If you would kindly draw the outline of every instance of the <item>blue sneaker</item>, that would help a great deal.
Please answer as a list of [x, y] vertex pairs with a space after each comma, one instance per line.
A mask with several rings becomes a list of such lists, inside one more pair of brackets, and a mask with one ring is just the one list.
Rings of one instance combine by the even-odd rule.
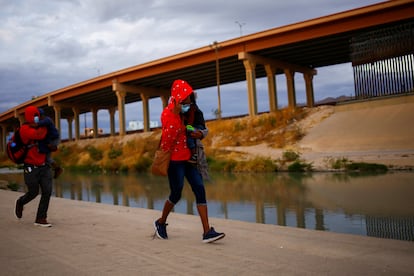
[[168, 239], [168, 237], [166, 229], [167, 223], [162, 224], [158, 222], [158, 220], [157, 219], [154, 223], [155, 232], [158, 238], [163, 239]]
[[211, 227], [209, 231], [205, 234], [203, 234], [203, 240], [201, 240], [205, 243], [211, 243], [215, 241], [219, 240], [225, 237], [225, 234], [223, 233], [219, 233], [215, 231], [213, 227]]

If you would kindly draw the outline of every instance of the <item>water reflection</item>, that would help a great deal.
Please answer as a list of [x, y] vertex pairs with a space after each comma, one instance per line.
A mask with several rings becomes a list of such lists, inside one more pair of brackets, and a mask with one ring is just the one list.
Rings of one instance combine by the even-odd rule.
[[[414, 191], [414, 173], [399, 172], [380, 175], [362, 175], [322, 173], [304, 174], [212, 174], [213, 181], [206, 184], [207, 196], [209, 203], [209, 215], [214, 217], [319, 230], [414, 241], [414, 202], [412, 198]], [[90, 175], [66, 173], [54, 182], [54, 193], [58, 197], [102, 203], [160, 210], [168, 194], [168, 179], [147, 174], [133, 175]], [[175, 213], [196, 214], [194, 198], [190, 188], [186, 184], [181, 201], [175, 207]]]

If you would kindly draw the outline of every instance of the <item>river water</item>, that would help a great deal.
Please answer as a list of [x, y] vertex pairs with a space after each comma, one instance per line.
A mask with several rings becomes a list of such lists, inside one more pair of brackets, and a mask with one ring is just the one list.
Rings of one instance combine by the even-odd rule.
[[[205, 183], [210, 217], [222, 218], [257, 223], [261, 223], [375, 237], [414, 241], [414, 172], [392, 172], [384, 174], [315, 173], [310, 174], [288, 173], [254, 174], [212, 174], [212, 180]], [[161, 210], [168, 195], [168, 182], [166, 178], [143, 174], [113, 175], [96, 175], [64, 172], [54, 183], [54, 196], [70, 199], [150, 209]], [[174, 211], [179, 213], [197, 215], [194, 198], [189, 185], [185, 185], [181, 201], [175, 207]], [[21, 176], [15, 176], [17, 183], [24, 184]]]

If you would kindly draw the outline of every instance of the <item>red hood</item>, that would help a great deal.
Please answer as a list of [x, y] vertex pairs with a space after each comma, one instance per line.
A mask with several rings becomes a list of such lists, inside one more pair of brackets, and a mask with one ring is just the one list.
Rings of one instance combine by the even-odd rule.
[[180, 102], [188, 97], [193, 91], [192, 87], [185, 81], [183, 80], [175, 80], [171, 88], [171, 97], [177, 100], [177, 102]]
[[25, 109], [25, 118], [26, 122], [30, 123], [34, 123], [34, 117], [40, 115], [39, 112], [38, 108], [34, 106], [30, 106]]

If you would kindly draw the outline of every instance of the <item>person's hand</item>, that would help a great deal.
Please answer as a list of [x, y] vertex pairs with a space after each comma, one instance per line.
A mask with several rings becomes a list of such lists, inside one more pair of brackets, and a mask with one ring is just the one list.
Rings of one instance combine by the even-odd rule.
[[195, 139], [199, 139], [203, 138], [203, 133], [199, 130], [195, 131], [194, 131], [190, 133], [190, 137]]

